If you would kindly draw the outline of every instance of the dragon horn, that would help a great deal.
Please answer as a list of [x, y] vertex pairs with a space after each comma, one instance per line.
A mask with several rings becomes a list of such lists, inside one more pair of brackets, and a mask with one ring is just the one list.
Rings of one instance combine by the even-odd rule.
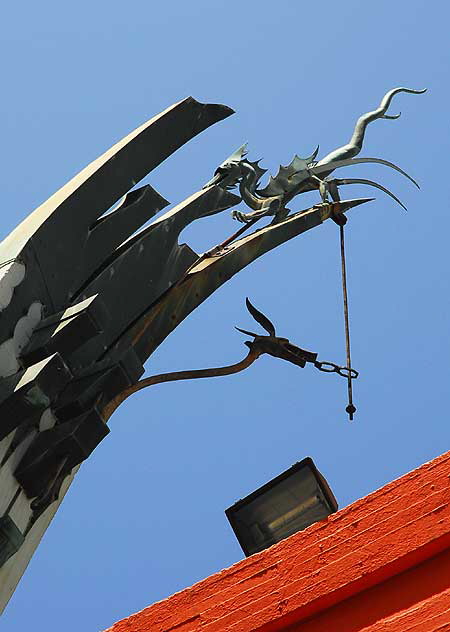
[[353, 184], [363, 184], [375, 187], [384, 192], [392, 198], [407, 212], [407, 208], [393, 193], [383, 186], [373, 181], [366, 179], [355, 179], [336, 179], [335, 182], [338, 186], [342, 185]]
[[361, 151], [367, 126], [371, 122], [377, 119], [383, 118], [387, 119], [398, 118], [399, 115], [392, 116], [386, 114], [393, 97], [398, 93], [402, 92], [414, 94], [423, 94], [427, 89], [419, 90], [415, 90], [402, 87], [398, 87], [387, 92], [381, 101], [380, 105], [376, 110], [363, 114], [357, 121], [351, 138], [349, 143], [333, 151], [321, 160], [319, 164], [323, 164], [355, 156]]
[[324, 172], [329, 173], [338, 168], [364, 163], [375, 163], [387, 166], [395, 170], [403, 175], [413, 183], [416, 187], [420, 189], [419, 185], [412, 177], [399, 167], [393, 163], [384, 159], [374, 158], [351, 158], [334, 162], [327, 165], [320, 165], [320, 163], [316, 166], [310, 169], [311, 173], [316, 175]]
[[269, 334], [271, 336], [275, 337], [276, 333], [275, 332], [275, 328], [272, 322], [263, 314], [252, 305], [250, 301], [247, 296], [246, 301], [246, 305], [248, 310], [252, 316]]

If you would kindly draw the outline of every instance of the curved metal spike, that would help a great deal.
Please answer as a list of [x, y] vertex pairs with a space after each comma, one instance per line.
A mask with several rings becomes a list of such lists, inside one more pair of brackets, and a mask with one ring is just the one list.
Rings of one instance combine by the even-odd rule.
[[275, 177], [276, 179], [280, 179], [287, 178], [295, 171], [291, 164], [286, 166], [282, 165], [279, 166], [279, 169]]
[[407, 208], [401, 201], [401, 200], [385, 187], [373, 181], [366, 179], [356, 179], [350, 178], [352, 179], [338, 179], [334, 180], [338, 186], [342, 185], [353, 184], [363, 184], [375, 187], [384, 192], [392, 198], [407, 212]]
[[248, 310], [254, 319], [268, 332], [270, 336], [276, 336], [275, 328], [272, 322], [261, 312], [255, 308], [247, 297], [246, 300], [246, 305]]
[[347, 159], [328, 163], [328, 165], [322, 165], [311, 168], [310, 171], [315, 175], [322, 173], [330, 173], [336, 169], [342, 167], [365, 163], [373, 163], [382, 164], [395, 170], [403, 175], [413, 183], [416, 187], [420, 189], [419, 184], [403, 170], [392, 162], [383, 159], [375, 158], [351, 158]]
[[311, 157], [302, 158], [297, 155], [295, 155], [293, 159], [289, 165], [283, 168], [288, 172], [288, 175], [292, 175], [297, 172], [301, 171], [305, 171], [311, 163]]
[[259, 163], [261, 162], [262, 158], [257, 160], [252, 163], [250, 163], [256, 165], [259, 169], [265, 173], [267, 172], [267, 169], [262, 168]]
[[308, 158], [304, 159], [310, 164], [314, 162], [318, 154], [319, 150], [319, 145], [317, 145], [317, 146], [313, 153]]
[[235, 325], [235, 329], [242, 333], [246, 334], [247, 335], [253, 336], [254, 338], [258, 337], [258, 334], [253, 333], [253, 332], [242, 329], [236, 326]]
[[381, 118], [391, 120], [395, 120], [401, 117], [401, 111], [399, 114], [395, 115], [388, 115], [386, 114], [381, 117]]
[[260, 159], [256, 161], [248, 161], [248, 162], [254, 170], [256, 177], [257, 183], [261, 178], [267, 172], [267, 168], [266, 170], [259, 166]]

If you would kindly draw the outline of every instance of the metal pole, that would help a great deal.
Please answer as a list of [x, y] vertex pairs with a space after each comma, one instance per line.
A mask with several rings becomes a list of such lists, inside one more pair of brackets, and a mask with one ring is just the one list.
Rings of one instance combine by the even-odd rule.
[[[344, 224], [339, 224], [340, 234], [341, 267], [342, 275], [342, 283], [343, 295], [344, 315], [346, 346], [346, 356], [347, 368], [351, 369], [350, 330], [349, 329], [348, 301], [347, 288], [346, 269], [345, 252], [344, 229]], [[348, 406], [346, 407], [346, 411], [349, 415], [350, 422], [353, 420], [353, 416], [356, 411], [356, 408], [353, 403], [352, 392], [352, 379], [350, 370], [349, 370], [347, 379], [348, 391]]]

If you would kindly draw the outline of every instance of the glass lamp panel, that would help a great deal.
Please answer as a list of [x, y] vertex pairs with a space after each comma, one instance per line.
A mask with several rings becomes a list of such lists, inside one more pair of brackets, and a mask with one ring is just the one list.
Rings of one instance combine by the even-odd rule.
[[269, 483], [228, 509], [226, 513], [245, 553], [249, 555], [262, 550], [275, 543], [325, 518], [338, 509], [335, 500], [325, 481], [315, 467], [311, 459], [305, 459]]

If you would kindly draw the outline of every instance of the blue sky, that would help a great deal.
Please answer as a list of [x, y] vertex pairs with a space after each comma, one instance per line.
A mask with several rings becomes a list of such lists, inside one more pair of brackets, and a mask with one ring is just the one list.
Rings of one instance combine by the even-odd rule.
[[[340, 2], [302, 3], [288, 0], [249, 2], [111, 2], [81, 0], [72, 4], [46, 1], [5, 6], [1, 47], [3, 96], [1, 100], [3, 200], [0, 228], [2, 237], [81, 168], [139, 124], [189, 94], [203, 101], [226, 103], [237, 113], [187, 144], [146, 179], [174, 204], [208, 181], [216, 166], [244, 141], [249, 141], [250, 158], [259, 158], [273, 172], [295, 154], [308, 155], [319, 142], [322, 156], [349, 140], [357, 116], [377, 106], [384, 92], [397, 85], [430, 89], [425, 96], [397, 95], [390, 110], [404, 113], [399, 121], [377, 121], [369, 127], [362, 155], [382, 157], [396, 162], [421, 182], [421, 192], [385, 167], [361, 165], [347, 176], [374, 178], [396, 192], [409, 208], [408, 214], [380, 192], [375, 203], [352, 210], [347, 230], [348, 271], [353, 363], [361, 375], [354, 385], [357, 413], [351, 425], [345, 413], [346, 381], [264, 357], [243, 374], [219, 379], [157, 386], [130, 399], [111, 418], [111, 433], [84, 465], [30, 565], [5, 614], [4, 627], [10, 632], [21, 632], [31, 626], [65, 632], [102, 630], [117, 620], [242, 559], [242, 553], [225, 518], [224, 509], [305, 456], [311, 456], [331, 484], [341, 508], [448, 449], [449, 265], [449, 90], [448, 4], [441, 2]], [[209, 299], [172, 334], [147, 363], [147, 373], [219, 365], [239, 360], [247, 352], [234, 325], [253, 328], [244, 306], [245, 295], [273, 319], [279, 334], [333, 362], [345, 364], [337, 226], [328, 222], [258, 260]], [[200, 251], [220, 241], [236, 227], [226, 212], [191, 226], [182, 237]], [[318, 196], [298, 197], [292, 209], [306, 208]], [[365, 187], [348, 187], [346, 197], [366, 196]]]

